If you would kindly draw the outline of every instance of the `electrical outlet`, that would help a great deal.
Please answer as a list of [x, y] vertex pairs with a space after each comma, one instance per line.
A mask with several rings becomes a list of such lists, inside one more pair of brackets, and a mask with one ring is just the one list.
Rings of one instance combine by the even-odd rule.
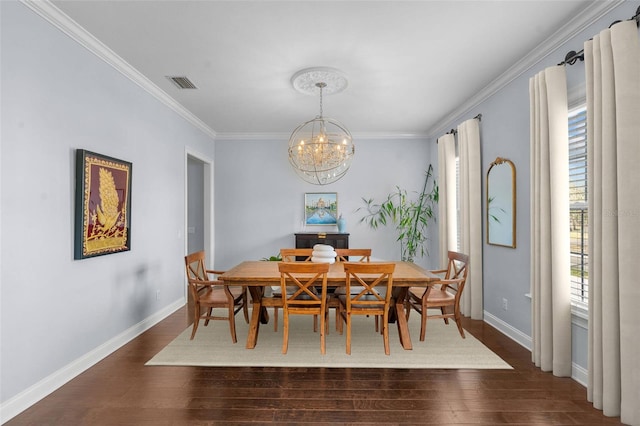
[[159, 300], [160, 298], [160, 290], [158, 290], [160, 289], [156, 290], [156, 300]]
[[503, 298], [502, 301], [502, 306], [503, 310], [507, 311], [508, 309], [508, 300], [505, 298]]

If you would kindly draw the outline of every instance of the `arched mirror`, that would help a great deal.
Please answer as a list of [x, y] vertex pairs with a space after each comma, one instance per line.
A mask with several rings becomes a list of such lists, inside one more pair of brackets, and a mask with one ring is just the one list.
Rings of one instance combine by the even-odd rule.
[[495, 161], [491, 163], [487, 173], [487, 198], [486, 200], [487, 244], [516, 248], [516, 171], [514, 163], [506, 158], [497, 157]]

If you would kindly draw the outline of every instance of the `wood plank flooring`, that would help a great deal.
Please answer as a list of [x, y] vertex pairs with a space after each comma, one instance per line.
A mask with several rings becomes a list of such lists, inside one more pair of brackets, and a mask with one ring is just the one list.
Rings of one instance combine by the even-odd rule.
[[[621, 425], [619, 418], [608, 418], [586, 401], [586, 388], [568, 378], [558, 378], [549, 373], [543, 373], [532, 364], [530, 352], [481, 321], [465, 319], [464, 328], [513, 366], [515, 370], [428, 370], [293, 368], [223, 368], [144, 366], [147, 361], [188, 326], [186, 308], [182, 308], [168, 318], [8, 422], [6, 426], [29, 425], [200, 425], [223, 424], [392, 424], [557, 425]], [[245, 336], [238, 336], [241, 345]]]

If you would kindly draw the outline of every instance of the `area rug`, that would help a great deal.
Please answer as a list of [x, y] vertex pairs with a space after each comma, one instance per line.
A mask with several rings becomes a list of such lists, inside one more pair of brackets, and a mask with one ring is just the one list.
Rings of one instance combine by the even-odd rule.
[[425, 342], [419, 340], [420, 315], [410, 315], [409, 328], [413, 346], [413, 350], [404, 350], [399, 343], [397, 324], [390, 324], [390, 356], [385, 355], [382, 335], [375, 332], [373, 318], [358, 317], [353, 320], [351, 356], [345, 353], [345, 334], [341, 335], [335, 330], [335, 315], [331, 312], [329, 335], [326, 340], [326, 355], [320, 354], [320, 334], [313, 331], [313, 320], [311, 316], [291, 316], [288, 353], [282, 355], [282, 313], [280, 312], [278, 332], [274, 332], [273, 323], [261, 324], [257, 344], [254, 349], [245, 349], [248, 326], [240, 313], [236, 319], [238, 343], [232, 344], [228, 323], [224, 321], [212, 321], [205, 328], [204, 321], [200, 323], [194, 340], [190, 340], [192, 327], [188, 328], [145, 364], [151, 366], [213, 366], [303, 367], [433, 369], [512, 369], [512, 367], [480, 342], [469, 333], [465, 331], [466, 339], [461, 338], [454, 322], [446, 326], [442, 320], [428, 320]]

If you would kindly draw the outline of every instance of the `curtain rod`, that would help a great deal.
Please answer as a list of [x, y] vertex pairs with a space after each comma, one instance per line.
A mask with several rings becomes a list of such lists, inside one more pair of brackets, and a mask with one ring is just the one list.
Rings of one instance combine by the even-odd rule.
[[[473, 119], [477, 119], [477, 120], [481, 121], [482, 117], [482, 114], [480, 113], [473, 117]], [[454, 135], [458, 133], [456, 129], [451, 129], [450, 131], [445, 134], [452, 134]]]
[[[571, 50], [565, 56], [565, 60], [558, 64], [558, 66], [567, 65], [573, 65], [579, 60], [584, 62], [584, 49], [578, 52]], [[628, 19], [629, 21], [634, 20], [636, 21], [636, 25], [640, 28], [640, 5], [636, 11], [635, 15]], [[622, 22], [621, 20], [617, 20], [609, 25], [609, 28], [618, 23]]]

